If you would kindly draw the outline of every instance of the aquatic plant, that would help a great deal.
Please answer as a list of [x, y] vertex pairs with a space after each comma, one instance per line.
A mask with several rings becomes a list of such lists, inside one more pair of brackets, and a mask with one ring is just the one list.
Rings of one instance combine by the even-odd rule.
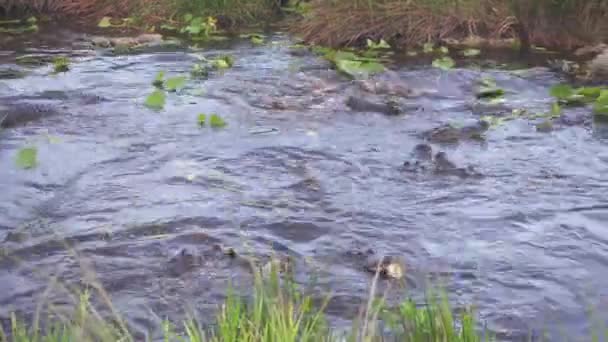
[[159, 71], [155, 77], [155, 78], [152, 83], [152, 85], [158, 88], [163, 88], [164, 86], [164, 71]]
[[382, 72], [386, 69], [384, 67], [380, 62], [378, 58], [369, 56], [362, 56], [352, 51], [335, 50], [323, 47], [313, 46], [313, 52], [321, 55], [333, 65], [336, 70], [352, 78], [368, 77], [370, 75]]
[[147, 97], [144, 103], [145, 106], [153, 110], [154, 110], [158, 111], [163, 109], [166, 101], [166, 96], [164, 92], [160, 90], [155, 90]]
[[183, 76], [174, 76], [176, 77], [168, 78], [164, 83], [164, 87], [167, 91], [172, 92], [174, 92], [184, 87], [186, 83], [187, 78]]
[[61, 56], [59, 57], [54, 58], [53, 63], [54, 72], [56, 73], [60, 73], [69, 71], [70, 60], [67, 57]]
[[214, 59], [210, 62], [213, 67], [219, 70], [231, 68], [234, 64], [234, 59], [232, 56], [228, 55], [223, 55], [216, 58]]
[[596, 116], [607, 117], [608, 117], [608, 90], [602, 90], [595, 103], [593, 109], [594, 109], [594, 113]]
[[366, 45], [368, 49], [376, 50], [377, 49], [390, 49], [391, 47], [384, 39], [380, 39], [377, 43], [369, 39], [366, 40]]
[[16, 156], [15, 162], [18, 167], [24, 169], [31, 169], [37, 167], [37, 149], [34, 147], [27, 147], [19, 150]]
[[[37, 32], [39, 28], [37, 24], [37, 18], [32, 16], [24, 20], [16, 19], [0, 20], [0, 33], [15, 34], [20, 34]], [[0, 8], [2, 6], [0, 3]]]
[[217, 30], [217, 20], [213, 17], [209, 16], [205, 18], [201, 17], [195, 17], [189, 13], [184, 16], [185, 26], [181, 28], [180, 33], [187, 34], [191, 39], [196, 40], [204, 40], [209, 38], [211, 34]]
[[192, 77], [197, 78], [206, 79], [209, 75], [209, 68], [205, 65], [199, 63], [195, 63], [197, 64], [194, 64], [190, 73]]
[[475, 94], [478, 99], [494, 99], [502, 97], [505, 93], [505, 91], [497, 86], [495, 80], [488, 78], [483, 78], [480, 82], [480, 86]]
[[449, 56], [445, 56], [434, 60], [433, 59], [432, 66], [443, 70], [448, 70], [452, 69], [455, 65], [455, 61], [450, 57]]
[[469, 48], [462, 51], [462, 55], [465, 57], [473, 57], [477, 56], [481, 54], [481, 50], [473, 48]]
[[216, 114], [212, 114], [209, 119], [209, 123], [212, 128], [222, 128], [226, 126], [227, 124], [220, 116]]

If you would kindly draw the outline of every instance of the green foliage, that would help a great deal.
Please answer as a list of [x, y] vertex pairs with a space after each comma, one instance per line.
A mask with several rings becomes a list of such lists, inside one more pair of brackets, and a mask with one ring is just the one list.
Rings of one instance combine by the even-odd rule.
[[165, 82], [165, 89], [170, 92], [174, 92], [184, 87], [186, 82], [187, 78], [183, 76], [177, 76], [167, 79]]
[[595, 103], [593, 108], [594, 110], [594, 114], [597, 116], [608, 117], [608, 90], [602, 90]]
[[204, 126], [206, 122], [206, 115], [202, 113], [197, 116], [197, 121], [199, 126]]
[[103, 28], [108, 28], [112, 26], [111, 19], [110, 17], [105, 16], [99, 21], [98, 26], [98, 27]]
[[601, 95], [601, 93], [607, 88], [597, 87], [589, 87], [573, 88], [572, 86], [565, 84], [559, 84], [554, 86], [550, 89], [550, 93], [553, 97], [557, 98], [560, 103], [571, 106], [584, 105], [596, 101]]
[[205, 65], [197, 63], [198, 64], [194, 64], [192, 69], [190, 73], [192, 77], [202, 79], [206, 79], [209, 75], [209, 68]]
[[430, 43], [425, 43], [423, 46], [423, 52], [427, 54], [432, 53], [434, 50], [434, 44], [429, 42]]
[[371, 74], [378, 73], [384, 71], [384, 66], [377, 62], [350, 60], [343, 59], [336, 62], [336, 66], [338, 70], [347, 75], [351, 77], [355, 78], [359, 76], [366, 76]]
[[443, 70], [448, 70], [452, 69], [455, 65], [455, 64], [454, 60], [450, 57], [449, 56], [446, 56], [436, 59], [432, 62], [432, 66]]
[[372, 50], [381, 49], [389, 49], [392, 47], [383, 39], [382, 39], [377, 43], [369, 39], [367, 39], [366, 42], [367, 48]]
[[18, 167], [24, 169], [31, 169], [37, 167], [37, 149], [34, 147], [26, 147], [28, 148], [23, 148], [18, 151], [15, 162]]
[[213, 114], [210, 116], [209, 123], [212, 128], [223, 128], [223, 127], [227, 126], [227, 124], [221, 117], [216, 114]]
[[163, 109], [166, 101], [166, 96], [164, 92], [160, 90], [154, 90], [146, 99], [144, 105], [150, 109], [159, 111]]
[[316, 48], [317, 53], [322, 53], [324, 58], [332, 63], [335, 68], [340, 72], [352, 78], [364, 77], [384, 71], [384, 66], [380, 63], [378, 58], [370, 56], [362, 56], [352, 51], [334, 50], [326, 48]]
[[478, 56], [481, 54], [481, 50], [472, 48], [470, 48], [462, 51], [462, 55], [466, 57], [473, 57]]
[[447, 54], [449, 53], [449, 49], [447, 47], [443, 46], [442, 46], [437, 50], [442, 54]]
[[67, 57], [61, 56], [59, 57], [54, 58], [53, 63], [54, 72], [57, 73], [67, 72], [69, 69], [70, 61]]
[[164, 71], [159, 71], [156, 76], [152, 84], [156, 87], [159, 88], [163, 88], [164, 86]]
[[234, 60], [232, 56], [228, 55], [224, 55], [212, 60], [211, 59], [211, 64], [214, 68], [219, 70], [231, 68], [234, 64]]
[[[39, 28], [37, 24], [37, 17], [30, 17], [24, 20], [17, 19], [15, 20], [0, 20], [0, 33], [12, 34], [16, 35], [17, 34], [32, 33], [37, 32]], [[0, 9], [3, 7], [0, 3]]]
[[498, 87], [493, 79], [485, 78], [481, 80], [481, 84], [475, 96], [479, 99], [494, 99], [502, 97], [505, 93], [504, 90]]
[[180, 29], [180, 33], [188, 35], [191, 39], [196, 40], [205, 40], [209, 38], [217, 29], [217, 20], [213, 17], [209, 16], [205, 18], [201, 17], [193, 17], [192, 14], [186, 14], [184, 17], [185, 25]]

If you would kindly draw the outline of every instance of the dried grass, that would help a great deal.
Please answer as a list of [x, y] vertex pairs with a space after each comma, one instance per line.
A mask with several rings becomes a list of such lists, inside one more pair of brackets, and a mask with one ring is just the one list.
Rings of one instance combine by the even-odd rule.
[[412, 45], [449, 38], [459, 39], [468, 36], [481, 36], [485, 38], [496, 38], [529, 37], [530, 43], [548, 46], [566, 48], [607, 38], [608, 25], [608, 1], [602, 0], [576, 1], [572, 8], [556, 14], [548, 4], [548, 0], [459, 0], [370, 0], [366, 1], [354, 0], [314, 0], [312, 11], [293, 26], [293, 31], [310, 43], [337, 47], [342, 46], [355, 45], [367, 38], [390, 40], [398, 44]]

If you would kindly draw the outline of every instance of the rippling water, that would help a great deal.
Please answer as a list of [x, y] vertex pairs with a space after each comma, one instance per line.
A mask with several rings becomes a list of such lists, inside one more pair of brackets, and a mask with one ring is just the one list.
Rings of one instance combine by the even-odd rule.
[[[394, 65], [398, 79], [429, 94], [408, 100], [414, 109], [404, 116], [388, 117], [371, 113], [352, 113], [343, 102], [355, 87], [312, 56], [294, 57], [288, 53], [289, 40], [277, 34], [267, 46], [251, 47], [246, 41], [201, 51], [174, 51], [115, 57], [94, 54], [77, 57], [69, 73], [50, 77], [48, 68], [37, 69], [24, 79], [0, 81], [0, 97], [43, 98], [61, 113], [0, 133], [0, 240], [15, 230], [26, 233], [25, 239], [0, 243], [7, 255], [0, 263], [0, 319], [6, 319], [12, 310], [31, 315], [43, 295], [60, 304], [64, 295], [59, 291], [45, 291], [52, 275], [71, 285], [88, 281], [79, 264], [86, 261], [85, 269], [93, 269], [117, 306], [137, 329], [146, 330], [167, 314], [178, 319], [186, 307], [210, 318], [229, 281], [243, 285], [249, 280], [246, 268], [215, 251], [213, 244], [233, 245], [241, 254], [269, 255], [277, 247], [308, 261], [302, 275], [316, 273], [317, 287], [335, 295], [329, 310], [338, 323], [352, 316], [367, 293], [370, 277], [351, 252], [368, 249], [402, 256], [407, 262], [407, 293], [420, 298], [428, 277], [445, 283], [456, 306], [473, 302], [485, 323], [503, 339], [520, 340], [532, 328], [578, 336], [588, 329], [587, 309], [594, 307], [600, 320], [607, 317], [606, 289], [602, 274], [608, 271], [608, 157], [606, 128], [592, 124], [563, 125], [551, 133], [539, 133], [527, 120], [516, 120], [488, 132], [487, 142], [464, 142], [454, 146], [441, 146], [457, 164], [472, 164], [486, 176], [480, 179], [405, 174], [399, 167], [419, 140], [418, 133], [446, 122], [460, 122], [477, 117], [467, 105], [474, 102], [473, 84], [479, 77], [492, 76], [507, 92], [507, 105], [539, 112], [550, 108], [549, 86], [560, 81], [559, 76], [538, 68], [525, 75], [497, 69], [461, 68], [446, 72], [422, 66]], [[169, 74], [188, 73], [197, 56], [212, 56], [226, 52], [235, 56], [235, 67], [206, 81], [190, 81], [182, 93], [169, 95], [165, 110], [156, 114], [142, 104], [159, 69]], [[171, 254], [184, 245], [198, 249], [205, 258], [202, 266], [179, 276], [171, 275], [166, 262]], [[38, 147], [39, 167], [31, 171], [18, 170], [13, 164], [17, 150], [30, 143]], [[199, 129], [195, 120], [200, 112], [221, 114], [229, 124], [224, 130]], [[403, 285], [385, 281], [391, 299], [404, 296]], [[287, 110], [269, 109], [272, 98], [286, 101]]]

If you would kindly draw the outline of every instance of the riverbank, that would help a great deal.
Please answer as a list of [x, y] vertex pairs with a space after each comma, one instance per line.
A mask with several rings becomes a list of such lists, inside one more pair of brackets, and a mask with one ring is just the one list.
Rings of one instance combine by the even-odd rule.
[[494, 39], [517, 38], [519, 44], [523, 50], [529, 49], [532, 44], [554, 49], [567, 50], [586, 45], [599, 43], [608, 36], [608, 23], [605, 19], [608, 15], [608, 1], [539, 1], [513, 0], [509, 1], [477, 0], [456, 1], [452, 0], [421, 0], [411, 1], [389, 0], [366, 1], [358, 0], [339, 0], [337, 1], [314, 1], [308, 12], [294, 26], [293, 31], [299, 34], [309, 43], [336, 47], [362, 44], [367, 39], [377, 40], [382, 39], [393, 43], [397, 46], [411, 47], [430, 42], [438, 42], [448, 39], [463, 40], [469, 37], [480, 37], [487, 40]]

